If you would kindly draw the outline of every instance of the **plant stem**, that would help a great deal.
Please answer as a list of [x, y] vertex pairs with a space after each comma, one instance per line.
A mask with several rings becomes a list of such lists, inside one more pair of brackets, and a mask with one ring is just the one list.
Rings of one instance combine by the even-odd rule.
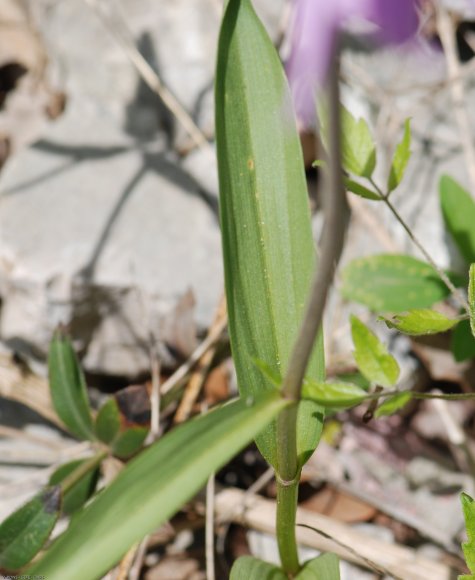
[[[330, 118], [329, 177], [323, 188], [325, 220], [321, 249], [321, 258], [313, 278], [309, 297], [304, 313], [303, 320], [291, 353], [282, 388], [283, 396], [298, 403], [300, 399], [303, 379], [313, 348], [316, 338], [321, 326], [326, 299], [343, 246], [349, 211], [342, 181], [340, 143], [340, 130], [339, 71], [338, 60], [335, 58], [330, 74], [327, 92]], [[276, 472], [278, 501], [276, 529], [278, 545], [283, 569], [292, 578], [299, 570], [295, 523], [300, 467], [297, 455], [296, 432], [298, 405], [296, 404], [282, 411], [277, 422], [277, 468]]]
[[93, 456], [87, 459], [82, 463], [70, 474], [60, 483], [63, 494], [67, 493], [71, 488], [75, 485], [86, 475], [91, 471], [100, 465], [103, 459], [108, 455], [108, 451], [100, 451]]
[[406, 232], [411, 240], [424, 256], [429, 263], [434, 268], [441, 279], [462, 308], [469, 314], [470, 310], [469, 304], [465, 299], [460, 291], [456, 288], [442, 268], [440, 268], [404, 220], [392, 203], [388, 198], [388, 194], [384, 194], [372, 178], [369, 179], [369, 180], [380, 196], [383, 201]]

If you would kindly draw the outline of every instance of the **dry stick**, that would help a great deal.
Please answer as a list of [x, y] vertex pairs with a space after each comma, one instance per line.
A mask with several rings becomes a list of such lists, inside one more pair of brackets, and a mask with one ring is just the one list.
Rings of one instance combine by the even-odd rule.
[[205, 352], [215, 344], [220, 338], [227, 325], [227, 317], [226, 316], [195, 350], [191, 355], [188, 360], [179, 367], [172, 376], [167, 379], [161, 386], [161, 395], [165, 395], [175, 387], [190, 371], [198, 362]]
[[150, 537], [148, 534], [140, 543], [136, 550], [136, 555], [133, 563], [130, 568], [128, 576], [128, 580], [139, 580], [141, 571], [146, 553]]
[[208, 480], [206, 488], [206, 514], [205, 537], [206, 575], [207, 580], [215, 580], [214, 544], [214, 508], [215, 486], [215, 477], [213, 473]]
[[470, 312], [470, 308], [467, 301], [459, 290], [454, 285], [450, 280], [445, 272], [440, 268], [426, 249], [404, 220], [392, 203], [388, 198], [388, 194], [384, 194], [381, 189], [371, 177], [369, 180], [383, 201], [406, 232], [411, 240], [424, 256], [431, 265], [462, 308], [465, 310], [468, 316]]
[[153, 332], [150, 332], [150, 350], [151, 372], [152, 386], [150, 398], [151, 410], [151, 426], [150, 433], [151, 443], [159, 438], [160, 425], [160, 362], [154, 338]]
[[353, 555], [357, 560], [360, 559], [368, 568], [373, 570], [383, 576], [389, 576], [395, 580], [404, 580], [404, 579], [383, 567], [371, 560], [361, 555], [355, 550], [346, 544], [342, 543], [334, 537], [328, 534], [322, 530], [306, 524], [297, 524], [298, 527], [305, 528], [313, 531], [320, 535], [324, 538], [336, 544]]
[[[116, 26], [111, 16], [104, 11], [100, 1], [96, 0], [84, 0], [96, 13], [122, 49], [131, 62], [135, 67], [143, 80], [147, 84], [151, 90], [157, 94], [166, 106], [182, 125], [196, 145], [201, 148], [209, 148], [211, 147], [205, 136], [188, 113], [178, 101], [168, 88], [164, 85], [156, 73], [139, 51], [133, 42], [127, 38], [121, 32]], [[121, 25], [126, 29], [127, 25], [124, 20]]]
[[[187, 420], [191, 413], [194, 404], [198, 397], [205, 380], [206, 376], [215, 354], [217, 346], [215, 342], [210, 348], [206, 350], [197, 363], [196, 368], [191, 376], [174, 418], [175, 423], [181, 423]], [[212, 335], [216, 328], [221, 328], [222, 321], [226, 321], [227, 314], [225, 294], [221, 298], [212, 324], [208, 332], [208, 336]]]
[[440, 38], [446, 57], [449, 77], [453, 79], [450, 85], [450, 91], [454, 109], [455, 117], [458, 127], [459, 133], [463, 148], [468, 173], [470, 178], [472, 193], [475, 193], [475, 152], [472, 137], [470, 118], [468, 112], [463, 80], [461, 74], [461, 68], [458, 56], [454, 26], [451, 16], [439, 1], [436, 7], [437, 19], [437, 26]]

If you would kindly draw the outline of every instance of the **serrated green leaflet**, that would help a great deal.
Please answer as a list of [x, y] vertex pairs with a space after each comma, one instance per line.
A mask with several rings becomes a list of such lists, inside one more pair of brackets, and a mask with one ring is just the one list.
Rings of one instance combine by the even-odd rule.
[[384, 416], [388, 416], [393, 414], [402, 409], [412, 398], [411, 393], [407, 392], [402, 392], [386, 399], [375, 411], [374, 416], [377, 418]]
[[[284, 376], [290, 352], [300, 324], [315, 263], [315, 256], [302, 155], [291, 104], [290, 93], [280, 60], [266, 32], [257, 17], [249, 0], [229, 0], [220, 32], [216, 78], [216, 130], [220, 192], [220, 205], [226, 290], [231, 344], [240, 391], [245, 396], [271, 390], [273, 386], [253, 363], [255, 359], [266, 361], [279, 376]], [[315, 403], [306, 401], [299, 406], [298, 453], [302, 464], [316, 448], [322, 425], [322, 411]], [[258, 448], [272, 465], [276, 466], [276, 424], [272, 423], [257, 439]], [[324, 369], [322, 343], [319, 339], [306, 372], [314, 379], [323, 381]]]
[[328, 553], [320, 556], [306, 563], [300, 572], [296, 575], [296, 580], [340, 580], [339, 563], [338, 557], [334, 554]]
[[450, 177], [445, 175], [441, 178], [439, 186], [440, 200], [443, 217], [447, 227], [462, 256], [468, 264], [475, 262], [475, 203], [470, 194], [464, 189], [454, 180]]
[[381, 196], [376, 192], [351, 179], [345, 179], [345, 185], [346, 189], [357, 195], [366, 199], [377, 201], [382, 201]]
[[[341, 118], [342, 130], [341, 141], [342, 163], [345, 171], [356, 176], [370, 178], [376, 166], [376, 150], [372, 135], [366, 122], [362, 119], [357, 120], [342, 104], [341, 109]], [[322, 138], [326, 148], [328, 149], [329, 132], [328, 119], [328, 104], [322, 99], [318, 104], [318, 114], [322, 130]]]
[[404, 127], [404, 133], [401, 141], [397, 146], [393, 158], [388, 179], [387, 186], [388, 192], [390, 192], [397, 188], [401, 181], [405, 173], [406, 167], [411, 155], [411, 138], [410, 119], [406, 119]]
[[388, 353], [386, 348], [380, 341], [373, 332], [366, 327], [357, 317], [351, 315], [351, 329], [353, 341], [355, 348], [354, 357], [360, 371], [367, 379], [377, 384], [388, 387], [394, 385], [397, 381], [399, 374], [399, 366], [396, 360]]
[[459, 576], [460, 579], [470, 580], [475, 577], [475, 502], [467, 493], [461, 493], [461, 500], [465, 521], [468, 541], [463, 543], [462, 546], [467, 565], [472, 574], [472, 575]]
[[243, 556], [236, 560], [233, 565], [230, 573], [229, 580], [288, 580], [287, 576], [281, 569], [276, 566], [250, 556]]
[[53, 545], [43, 558], [27, 572], [31, 575], [42, 575], [51, 580], [94, 580], [100, 577], [116, 563], [130, 547], [170, 517], [204, 485], [210, 474], [216, 471], [248, 443], [288, 404], [275, 391], [255, 398], [250, 397], [226, 405], [177, 427], [130, 462], [108, 488], [101, 492]]
[[50, 345], [48, 360], [48, 365], [50, 388], [51, 395], [54, 407], [58, 415], [74, 436], [83, 439], [94, 439], [92, 420], [84, 376], [70, 341], [62, 331], [58, 330], [55, 334]]
[[428, 307], [441, 300], [450, 293], [435, 271], [430, 265], [409, 256], [389, 254], [381, 254], [358, 259], [351, 262], [342, 272], [342, 293], [345, 298], [358, 302], [377, 312], [398, 312]]
[[390, 319], [384, 319], [388, 327], [395, 328], [399, 331], [405, 334], [414, 336], [434, 334], [444, 332], [456, 326], [461, 321], [458, 319], [451, 319], [436, 311], [428, 309], [415, 309], [402, 314], [399, 314]]
[[8, 517], [0, 526], [0, 568], [13, 571], [23, 567], [30, 562], [43, 546], [50, 534], [59, 516], [61, 504], [61, 491], [59, 486], [53, 486], [46, 489]]
[[[85, 474], [83, 478], [64, 494], [62, 505], [62, 512], [66, 514], [70, 514], [82, 507], [94, 492], [99, 478], [99, 467]], [[76, 460], [64, 464], [54, 471], [49, 480], [49, 485], [55, 485], [60, 484], [63, 480], [77, 469], [80, 465], [84, 463], [84, 460]]]
[[471, 264], [469, 272], [468, 298], [469, 304], [470, 327], [472, 332], [473, 337], [475, 337], [475, 264]]
[[367, 392], [356, 385], [344, 382], [318, 382], [310, 380], [305, 380], [302, 391], [302, 398], [307, 399], [314, 400], [323, 406], [338, 409], [346, 408], [354, 406], [362, 402], [367, 396]]

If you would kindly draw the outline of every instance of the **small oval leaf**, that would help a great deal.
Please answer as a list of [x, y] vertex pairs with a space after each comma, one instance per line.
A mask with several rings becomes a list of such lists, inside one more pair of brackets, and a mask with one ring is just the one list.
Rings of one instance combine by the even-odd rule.
[[286, 574], [281, 569], [276, 566], [258, 559], [251, 556], [242, 556], [234, 562], [231, 570], [229, 580], [288, 580]]
[[434, 269], [429, 265], [412, 257], [403, 255], [381, 254], [354, 260], [342, 271], [342, 293], [345, 298], [364, 304], [373, 311], [384, 312], [399, 312], [411, 309], [426, 308], [443, 299], [450, 293]]
[[305, 563], [301, 571], [295, 576], [296, 580], [340, 580], [339, 561], [338, 557], [332, 553], [327, 553]]
[[454, 180], [450, 177], [445, 175], [441, 177], [439, 185], [440, 200], [443, 217], [447, 227], [462, 256], [468, 264], [475, 262], [475, 202], [469, 193], [464, 189]]
[[367, 398], [367, 392], [352, 383], [338, 382], [319, 382], [307, 379], [304, 382], [302, 390], [302, 398], [315, 401], [323, 406], [336, 409], [348, 408], [357, 405]]
[[59, 486], [53, 486], [46, 489], [8, 517], [0, 526], [0, 568], [12, 571], [17, 570], [29, 563], [44, 545], [53, 529], [60, 513], [61, 501], [61, 490]]
[[98, 438], [104, 443], [109, 444], [116, 438], [119, 433], [121, 424], [119, 407], [115, 398], [111, 397], [101, 407], [97, 415], [95, 425], [95, 432]]
[[412, 400], [412, 394], [408, 392], [402, 392], [388, 398], [375, 410], [374, 416], [377, 418], [384, 416], [388, 416], [393, 414], [400, 410]]
[[359, 369], [367, 379], [377, 384], [388, 387], [394, 385], [397, 381], [399, 374], [399, 365], [392, 355], [389, 354], [386, 348], [380, 341], [373, 332], [366, 327], [357, 317], [351, 315], [351, 329], [353, 341], [355, 348], [354, 357]]
[[[64, 495], [62, 506], [62, 512], [68, 515], [81, 508], [94, 493], [99, 477], [99, 467], [89, 472], [77, 483], [68, 491]], [[86, 460], [76, 460], [64, 464], [54, 471], [49, 480], [49, 485], [58, 485], [69, 475], [75, 471]]]
[[414, 336], [435, 334], [444, 332], [456, 326], [461, 321], [458, 319], [451, 319], [436, 311], [428, 309], [415, 309], [402, 314], [399, 314], [390, 319], [384, 319], [388, 327], [396, 329], [405, 334]]
[[462, 362], [475, 357], [475, 339], [471, 331], [470, 322], [467, 320], [462, 320], [455, 328], [452, 334], [451, 346], [451, 350], [455, 360], [458, 362]]
[[119, 435], [113, 443], [112, 448], [114, 455], [122, 459], [128, 458], [137, 453], [142, 446], [148, 434], [148, 428], [142, 427], [133, 427], [126, 430]]
[[92, 424], [92, 419], [84, 376], [70, 341], [61, 327], [55, 334], [50, 345], [48, 360], [50, 390], [54, 407], [58, 415], [74, 436], [80, 439], [95, 439]]
[[[464, 516], [468, 541], [463, 543], [462, 542], [462, 547], [467, 565], [473, 575], [475, 575], [475, 502], [467, 493], [461, 493], [461, 500]], [[472, 576], [468, 576], [468, 578], [472, 578]]]
[[404, 175], [406, 167], [411, 155], [411, 138], [410, 119], [406, 119], [404, 127], [404, 133], [401, 141], [397, 146], [393, 158], [388, 179], [387, 186], [388, 192], [390, 192], [397, 188], [401, 181]]

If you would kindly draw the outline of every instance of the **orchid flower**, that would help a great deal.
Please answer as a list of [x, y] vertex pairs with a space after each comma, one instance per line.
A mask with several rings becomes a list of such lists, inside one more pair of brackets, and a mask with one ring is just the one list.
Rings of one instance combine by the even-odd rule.
[[418, 27], [417, 0], [295, 0], [296, 4], [290, 56], [287, 65], [287, 71], [298, 116], [306, 124], [310, 124], [315, 114], [314, 98], [315, 90], [324, 85], [337, 45], [339, 31], [349, 19], [365, 20], [376, 25], [375, 40], [380, 43], [393, 44], [402, 43], [414, 35]]

